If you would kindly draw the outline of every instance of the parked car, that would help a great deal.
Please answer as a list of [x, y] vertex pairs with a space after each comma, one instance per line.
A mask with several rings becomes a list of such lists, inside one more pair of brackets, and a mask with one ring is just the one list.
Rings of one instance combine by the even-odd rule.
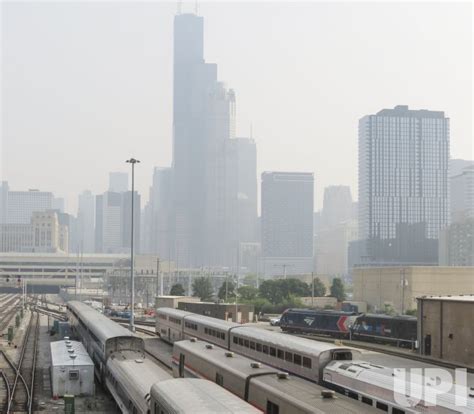
[[277, 318], [271, 318], [270, 321], [270, 325], [273, 326], [280, 326], [280, 319], [279, 317]]

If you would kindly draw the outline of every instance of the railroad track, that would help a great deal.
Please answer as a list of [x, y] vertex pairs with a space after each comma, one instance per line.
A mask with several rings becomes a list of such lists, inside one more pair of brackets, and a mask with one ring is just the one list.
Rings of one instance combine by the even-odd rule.
[[5, 329], [7, 329], [17, 311], [18, 307], [19, 298], [14, 297], [2, 305], [0, 308], [0, 313], [1, 317], [0, 322], [0, 334], [2, 334]]
[[33, 413], [35, 376], [39, 331], [39, 314], [31, 314], [30, 320], [23, 341], [17, 365], [5, 352], [1, 351], [0, 352], [5, 363], [2, 372], [3, 385], [0, 391], [2, 397], [1, 412], [7, 414], [20, 412], [24, 412], [29, 414]]

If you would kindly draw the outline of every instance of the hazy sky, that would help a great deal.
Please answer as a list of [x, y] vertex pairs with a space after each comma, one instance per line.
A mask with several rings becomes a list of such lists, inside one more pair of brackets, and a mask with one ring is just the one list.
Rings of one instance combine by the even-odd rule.
[[[205, 19], [205, 58], [218, 64], [219, 78], [237, 92], [237, 135], [249, 136], [251, 123], [258, 150], [258, 170], [284, 170], [315, 172], [316, 206], [321, 207], [324, 186], [346, 183], [352, 187], [353, 197], [357, 198], [357, 129], [359, 117], [402, 103], [416, 109], [444, 110], [451, 119], [451, 154], [453, 158], [472, 158], [472, 7], [470, 3], [431, 3], [219, 2], [199, 3], [199, 12]], [[136, 177], [137, 188], [147, 199], [153, 167], [170, 165], [172, 144], [172, 31], [176, 2], [5, 2], [1, 3], [2, 146], [1, 173], [13, 189], [41, 188], [66, 198], [68, 209], [75, 213], [77, 193], [87, 188], [96, 193], [106, 191], [109, 171], [127, 171], [125, 160], [132, 155], [141, 160]], [[193, 11], [193, 3], [183, 4], [183, 11]]]

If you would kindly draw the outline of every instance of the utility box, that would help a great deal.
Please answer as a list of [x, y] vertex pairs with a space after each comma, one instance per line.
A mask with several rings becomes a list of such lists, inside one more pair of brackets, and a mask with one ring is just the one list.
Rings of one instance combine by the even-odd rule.
[[65, 402], [64, 409], [65, 407], [64, 413], [67, 414], [75, 414], [75, 397], [72, 395], [64, 395], [64, 404]]
[[66, 395], [83, 396], [90, 396], [94, 395], [94, 365], [81, 342], [65, 340], [50, 343], [51, 357], [51, 371], [52, 393], [53, 397], [61, 397]]
[[63, 339], [69, 339], [65, 337], [70, 337], [71, 335], [71, 328], [69, 322], [65, 322], [59, 321], [57, 325], [57, 329], [56, 333], [58, 334], [58, 338]]

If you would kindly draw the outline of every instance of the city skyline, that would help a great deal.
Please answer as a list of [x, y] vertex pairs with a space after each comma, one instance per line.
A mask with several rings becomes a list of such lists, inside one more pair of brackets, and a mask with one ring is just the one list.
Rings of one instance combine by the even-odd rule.
[[[76, 196], [86, 188], [98, 195], [107, 189], [107, 176], [110, 171], [127, 171], [123, 161], [130, 155], [140, 156], [142, 164], [137, 170], [137, 188], [146, 201], [154, 167], [170, 166], [171, 154], [170, 112], [172, 108], [171, 91], [172, 22], [177, 6], [170, 4], [149, 5], [143, 8], [126, 7], [132, 14], [126, 18], [117, 5], [102, 6], [2, 5], [3, 18], [8, 17], [3, 33], [5, 47], [3, 56], [4, 84], [3, 101], [6, 105], [2, 128], [2, 179], [8, 180], [11, 188], [17, 190], [36, 188], [67, 198], [67, 212], [77, 214]], [[306, 12], [318, 20], [338, 12], [344, 22], [353, 11], [355, 20], [368, 5], [330, 6], [326, 4], [308, 4], [291, 7], [282, 3], [274, 10], [253, 4], [249, 25], [251, 34], [259, 18], [267, 13], [269, 19], [259, 22], [272, 30], [255, 38], [256, 46], [277, 36], [279, 43], [269, 42], [265, 56], [272, 63], [281, 63], [282, 51], [288, 52], [289, 42], [299, 40], [302, 44], [294, 43], [292, 55], [299, 65], [281, 65], [273, 81], [293, 79], [299, 88], [301, 79], [306, 81], [307, 89], [298, 102], [278, 101], [281, 91], [276, 89], [270, 94], [268, 81], [258, 66], [260, 55], [246, 60], [249, 34], [243, 33], [240, 47], [233, 35], [237, 33], [229, 15], [241, 16], [252, 5], [224, 5], [211, 3], [200, 5], [199, 14], [205, 18], [205, 60], [219, 64], [218, 78], [237, 91], [237, 136], [249, 136], [251, 123], [258, 151], [258, 174], [266, 170], [311, 171], [315, 173], [315, 205], [318, 211], [322, 203], [323, 189], [330, 185], [350, 185], [352, 194], [357, 195], [356, 174], [357, 119], [366, 113], [405, 104], [412, 108], [444, 111], [452, 122], [452, 158], [471, 158], [472, 151], [470, 123], [466, 114], [470, 113], [471, 103], [465, 96], [466, 86], [471, 82], [469, 52], [469, 38], [464, 38], [462, 7], [425, 7], [424, 34], [417, 33], [410, 18], [406, 21], [407, 35], [398, 42], [389, 36], [389, 28], [382, 30], [381, 23], [386, 22], [388, 11], [399, 17], [406, 6], [414, 10], [423, 5], [373, 6], [373, 11], [381, 20], [366, 26], [361, 36], [368, 39], [372, 29], [382, 39], [390, 40], [391, 52], [389, 74], [395, 69], [407, 73], [409, 65], [397, 64], [395, 58], [401, 54], [400, 49], [411, 35], [413, 51], [424, 45], [423, 55], [432, 65], [437, 61], [439, 70], [427, 75], [426, 81], [413, 86], [420, 76], [419, 68], [396, 93], [390, 88], [376, 93], [369, 99], [355, 93], [341, 112], [335, 105], [334, 99], [326, 93], [314, 93], [332, 79], [325, 69], [308, 78], [315, 63], [315, 53], [301, 37], [302, 33], [311, 37], [315, 34], [303, 18], [301, 32], [295, 32], [278, 17], [277, 9], [299, 14]], [[115, 45], [125, 41], [123, 48], [128, 52], [127, 38], [136, 47], [142, 41], [137, 53], [130, 54], [136, 64], [153, 63], [151, 68], [128, 66], [116, 76], [135, 75], [124, 90], [135, 98], [151, 75], [155, 77], [145, 101], [148, 107], [137, 106], [131, 118], [110, 127], [109, 131], [91, 128], [89, 112], [74, 105], [75, 99], [85, 103], [89, 101], [75, 89], [63, 90], [65, 77], [82, 72], [70, 65], [84, 55], [81, 49], [89, 40], [80, 35], [86, 12], [95, 11], [91, 31], [104, 24], [111, 29], [108, 35], [99, 37], [101, 46], [111, 45], [106, 57], [112, 62], [96, 74], [103, 88], [95, 88], [99, 99], [89, 110], [105, 116], [120, 115], [127, 106], [114, 105], [104, 111], [109, 94], [120, 101], [121, 94], [110, 88], [114, 82], [107, 82], [106, 76], [116, 77], [106, 72], [118, 57]], [[38, 127], [36, 141], [42, 137], [48, 145], [41, 145], [31, 141], [29, 127], [18, 124], [18, 97], [13, 98], [14, 93], [34, 103], [38, 97], [32, 89], [51, 91], [51, 74], [44, 74], [45, 66], [25, 54], [32, 52], [18, 32], [27, 21], [34, 28], [40, 23], [52, 23], [37, 36], [53, 36], [55, 30], [66, 29], [53, 20], [59, 11], [73, 27], [65, 33], [65, 41], [74, 40], [71, 49], [77, 56], [67, 52], [62, 60], [55, 53], [60, 41], [48, 42], [40, 50], [57, 63], [63, 72], [54, 86], [56, 99], [64, 92], [69, 92], [67, 104], [56, 116], [65, 116], [68, 121], [88, 121], [77, 125], [79, 132], [68, 133], [68, 141], [80, 138], [85, 147], [96, 141], [98, 154], [93, 158], [76, 141], [66, 153], [57, 136], [61, 129], [51, 125], [51, 110], [57, 109], [57, 101], [48, 96], [44, 108], [37, 106], [30, 126]], [[380, 40], [372, 40], [376, 43], [365, 47], [358, 42], [350, 43], [367, 61], [362, 67], [356, 66], [344, 84], [351, 79], [361, 80], [364, 87], [379, 87], [386, 83], [377, 75], [373, 81], [360, 77], [359, 71], [375, 59], [370, 53]], [[322, 58], [331, 57], [338, 62], [337, 49], [342, 47], [340, 35], [353, 29], [332, 28], [334, 50], [324, 43], [315, 42]], [[432, 49], [435, 42], [441, 49], [450, 42], [456, 43], [449, 51], [455, 58], [457, 73], [449, 72], [450, 62]], [[56, 154], [56, 167], [40, 167], [37, 173], [29, 173], [21, 166], [29, 162], [35, 168], [41, 158]], [[441, 44], [437, 40], [446, 34], [436, 25], [445, 13], [453, 13], [446, 23], [446, 31], [455, 30]], [[333, 163], [323, 162], [329, 157], [333, 158], [334, 150], [329, 141], [346, 148]], [[434, 77], [440, 80], [428, 95], [426, 85]], [[33, 59], [38, 73], [33, 74], [27, 68], [28, 59]], [[90, 79], [90, 73], [83, 67], [83, 79], [77, 82], [82, 85]], [[136, 138], [130, 128], [136, 126], [138, 134], [143, 135], [146, 126], [146, 138]], [[157, 17], [161, 25], [159, 29], [151, 25], [150, 16]], [[72, 165], [58, 176], [55, 171], [62, 168], [65, 161]], [[306, 95], [313, 95], [314, 108], [308, 108]], [[143, 21], [143, 34], [135, 30], [137, 21]], [[248, 93], [256, 79], [259, 93]], [[31, 155], [20, 151], [26, 144], [31, 146]], [[97, 58], [101, 58], [99, 47], [89, 52]], [[284, 108], [290, 120], [284, 121], [279, 115]], [[157, 85], [165, 86], [164, 92], [154, 95]], [[135, 76], [143, 71], [146, 76], [139, 83]], [[23, 86], [19, 86], [20, 79], [33, 75]], [[295, 92], [283, 88], [290, 98], [295, 98]], [[156, 124], [167, 124], [166, 131], [157, 129]], [[113, 11], [111, 19], [104, 18], [105, 11]], [[139, 114], [143, 123], [130, 122]], [[127, 29], [120, 35], [118, 21]], [[326, 134], [316, 130], [324, 123]], [[304, 111], [296, 117], [293, 107]], [[293, 122], [293, 131], [288, 130], [287, 122]], [[463, 56], [467, 63], [463, 66], [458, 63]], [[117, 139], [111, 146], [111, 131]], [[450, 21], [459, 18], [454, 29]], [[332, 130], [327, 130], [329, 120], [333, 122]], [[114, 151], [102, 151], [105, 144]], [[336, 114], [342, 127], [334, 123]], [[317, 125], [302, 132], [310, 123]], [[450, 91], [445, 102], [440, 98]], [[343, 96], [347, 96], [345, 90], [337, 90]], [[148, 17], [143, 16], [144, 10], [152, 14]], [[30, 13], [33, 9], [37, 13], [34, 19]], [[143, 154], [137, 154], [138, 143]], [[450, 83], [447, 89], [440, 82]], [[451, 77], [449, 82], [443, 80], [445, 76]], [[79, 165], [82, 169], [79, 175], [76, 169]], [[389, 81], [397, 84], [397, 78]], [[103, 136], [105, 142], [97, 142]]]

